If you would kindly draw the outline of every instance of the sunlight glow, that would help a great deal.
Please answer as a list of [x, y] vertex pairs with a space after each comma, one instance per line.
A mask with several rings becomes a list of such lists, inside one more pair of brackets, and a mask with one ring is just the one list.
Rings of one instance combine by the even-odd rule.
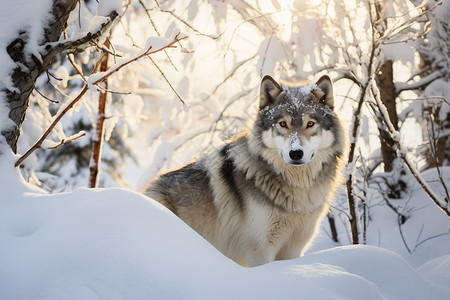
[[320, 4], [322, 0], [309, 0], [310, 3], [314, 6], [315, 5], [319, 5]]
[[274, 8], [268, 1], [264, 1], [260, 3], [262, 9], [264, 13], [268, 13], [276, 11], [275, 13], [271, 14], [271, 18], [275, 21], [277, 28], [280, 33], [280, 37], [284, 40], [289, 40], [292, 32], [292, 18], [293, 4], [294, 0], [279, 0], [278, 3], [279, 7]]

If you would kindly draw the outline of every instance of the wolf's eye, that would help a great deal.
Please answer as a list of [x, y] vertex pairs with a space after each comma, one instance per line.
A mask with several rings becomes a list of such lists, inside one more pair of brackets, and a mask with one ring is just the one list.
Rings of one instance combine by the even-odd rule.
[[287, 128], [287, 123], [285, 121], [281, 121], [279, 124], [281, 127], [286, 128]]
[[313, 127], [315, 124], [313, 121], [309, 121], [308, 123], [307, 121], [307, 128]]

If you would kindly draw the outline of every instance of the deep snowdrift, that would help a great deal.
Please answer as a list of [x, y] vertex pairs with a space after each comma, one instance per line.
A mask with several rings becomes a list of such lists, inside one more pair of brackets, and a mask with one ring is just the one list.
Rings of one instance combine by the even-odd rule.
[[315, 253], [293, 260], [276, 262], [250, 269], [239, 266], [224, 256], [175, 216], [159, 204], [139, 194], [121, 189], [90, 190], [82, 189], [74, 192], [50, 195], [36, 191], [19, 179], [19, 175], [11, 166], [11, 160], [0, 162], [2, 173], [0, 187], [0, 298], [5, 299], [118, 299], [201, 298], [290, 299], [450, 299], [449, 277], [450, 257], [436, 258], [417, 270], [410, 266], [403, 258], [391, 251], [369, 246], [346, 246]]

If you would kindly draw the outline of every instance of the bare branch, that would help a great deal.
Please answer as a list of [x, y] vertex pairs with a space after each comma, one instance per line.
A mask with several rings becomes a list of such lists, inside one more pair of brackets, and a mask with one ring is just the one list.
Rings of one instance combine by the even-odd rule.
[[82, 89], [78, 95], [59, 111], [57, 115], [54, 117], [53, 121], [47, 129], [33, 146], [25, 152], [25, 154], [21, 156], [15, 164], [15, 168], [21, 165], [25, 159], [29, 157], [32, 153], [41, 147], [44, 141], [56, 125], [65, 114], [83, 97], [92, 85], [98, 86], [98, 84], [104, 81], [110, 76], [129, 64], [138, 60], [141, 58], [163, 50], [164, 49], [174, 47], [173, 45], [179, 41], [188, 37], [179, 37], [180, 34], [177, 34], [171, 42], [159, 48], [152, 50], [153, 47], [151, 46], [143, 53], [123, 63], [114, 65], [107, 71], [98, 73], [91, 75]]
[[211, 95], [214, 95], [220, 87], [233, 77], [236, 72], [247, 63], [251, 61], [258, 56], [257, 55], [257, 54], [254, 55], [238, 63], [230, 73], [221, 81], [207, 97], [203, 99], [204, 101], [208, 100]]
[[168, 84], [169, 86], [178, 98], [182, 103], [184, 106], [185, 104], [185, 103], [181, 96], [172, 85], [164, 73], [161, 69], [156, 63], [150, 56], [147, 56], [149, 59], [158, 70]]
[[188, 37], [186, 36], [180, 38], [180, 33], [179, 32], [170, 43], [160, 48], [153, 50], [153, 46], [149, 46], [149, 48], [141, 54], [131, 59], [130, 59], [123, 63], [114, 65], [106, 72], [97, 73], [95, 77], [91, 76], [88, 81], [89, 85], [95, 85], [105, 80], [110, 76], [129, 64], [138, 60], [146, 56], [162, 51], [167, 48], [171, 48], [175, 47], [174, 44]]
[[42, 93], [35, 87], [34, 90], [41, 96], [45, 99], [52, 103], [56, 104], [60, 102], [59, 101], [53, 100], [49, 98]]
[[109, 93], [113, 94], [128, 95], [132, 93], [133, 92], [123, 92], [113, 91], [101, 86], [102, 85], [96, 84], [97, 89], [101, 90], [102, 93]]
[[[221, 33], [215, 36], [214, 35], [206, 34], [201, 32], [195, 28], [190, 24], [186, 21], [177, 15], [172, 11], [168, 10], [161, 10], [161, 12], [170, 14], [171, 15], [176, 19], [183, 23], [184, 25], [192, 30], [197, 34], [201, 36], [204, 36], [210, 38], [214, 40], [220, 38], [223, 34], [224, 32]], [[141, 2], [141, 0], [138, 1]]]
[[77, 72], [81, 77], [85, 84], [87, 83], [86, 77], [85, 76], [82, 72], [78, 65], [75, 62], [73, 58], [73, 54], [67, 53], [67, 57], [72, 66]]
[[[158, 36], [162, 36], [161, 35], [149, 13], [148, 10], [142, 0], [139, 0], [139, 2], [143, 8], [146, 13], [149, 20], [153, 28]], [[174, 69], [178, 71], [178, 70], [166, 50], [164, 50], [164, 52], [171, 65], [172, 65]], [[157, 1], [156, 2], [159, 9], [159, 5]]]
[[39, 64], [46, 73], [47, 75], [47, 79], [49, 83], [50, 81], [50, 77], [53, 77], [55, 80], [62, 81], [62, 79], [58, 78], [48, 70], [48, 68], [43, 64], [41, 60], [39, 60], [35, 55], [31, 55], [32, 59]]

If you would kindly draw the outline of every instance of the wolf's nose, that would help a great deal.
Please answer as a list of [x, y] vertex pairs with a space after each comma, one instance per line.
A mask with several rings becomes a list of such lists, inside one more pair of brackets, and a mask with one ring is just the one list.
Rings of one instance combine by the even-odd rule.
[[301, 150], [293, 150], [289, 152], [289, 155], [292, 160], [297, 161], [302, 159], [303, 155], [303, 151]]

